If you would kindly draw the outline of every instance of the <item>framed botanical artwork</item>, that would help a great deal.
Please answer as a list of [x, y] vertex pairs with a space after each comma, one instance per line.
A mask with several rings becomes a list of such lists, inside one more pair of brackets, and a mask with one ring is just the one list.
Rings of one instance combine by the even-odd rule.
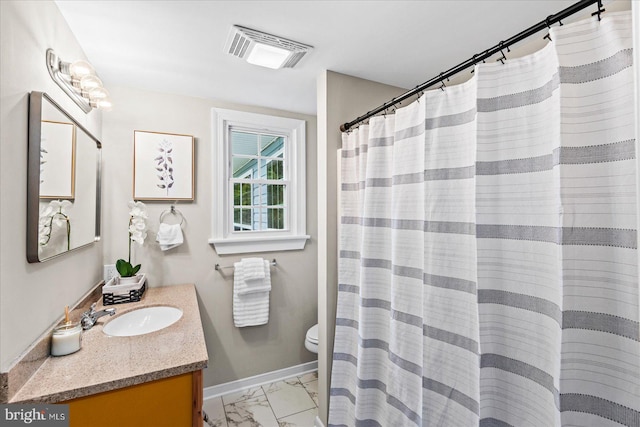
[[76, 128], [73, 123], [49, 121], [41, 121], [40, 167], [40, 199], [58, 199], [73, 200], [75, 196], [75, 174]]
[[138, 200], [194, 200], [194, 137], [190, 135], [175, 134], [134, 130], [134, 168], [133, 199]]

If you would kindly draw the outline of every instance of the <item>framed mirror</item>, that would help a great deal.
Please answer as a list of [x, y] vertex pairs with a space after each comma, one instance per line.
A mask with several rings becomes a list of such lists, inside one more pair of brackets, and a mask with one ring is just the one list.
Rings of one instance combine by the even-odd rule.
[[29, 263], [41, 262], [93, 243], [100, 239], [101, 142], [89, 132], [45, 93], [36, 91], [30, 93], [29, 112], [27, 206], [27, 259]]

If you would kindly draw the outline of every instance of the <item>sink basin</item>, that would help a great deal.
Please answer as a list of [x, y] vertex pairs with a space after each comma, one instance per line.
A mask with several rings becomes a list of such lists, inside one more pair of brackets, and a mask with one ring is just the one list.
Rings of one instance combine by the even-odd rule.
[[149, 307], [141, 308], [125, 313], [106, 323], [103, 329], [104, 333], [111, 336], [135, 336], [150, 333], [165, 328], [178, 321], [182, 316], [182, 310], [172, 307], [164, 306]]

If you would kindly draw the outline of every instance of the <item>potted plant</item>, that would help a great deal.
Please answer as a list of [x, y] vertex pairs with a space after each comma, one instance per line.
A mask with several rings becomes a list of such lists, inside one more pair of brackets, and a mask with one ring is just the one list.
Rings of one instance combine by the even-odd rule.
[[131, 249], [132, 241], [142, 245], [146, 236], [146, 220], [148, 217], [146, 211], [146, 206], [141, 202], [130, 201], [128, 204], [130, 211], [129, 227], [128, 260], [118, 259], [116, 263], [116, 268], [120, 276], [119, 281], [120, 284], [130, 282], [135, 283], [138, 279], [137, 274], [141, 267], [141, 264], [133, 266], [131, 262]]

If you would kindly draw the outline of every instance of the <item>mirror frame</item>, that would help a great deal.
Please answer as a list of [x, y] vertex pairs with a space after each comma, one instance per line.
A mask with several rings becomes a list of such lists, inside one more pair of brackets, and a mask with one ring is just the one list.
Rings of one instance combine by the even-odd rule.
[[[100, 240], [101, 206], [101, 154], [102, 143], [48, 95], [44, 92], [32, 91], [29, 97], [28, 136], [27, 201], [27, 228], [26, 232], [27, 242], [27, 259], [29, 263], [37, 263], [49, 260], [90, 245]], [[40, 157], [42, 110], [43, 100], [47, 101], [90, 138], [96, 143], [96, 203], [95, 234], [94, 241], [70, 249], [42, 260], [39, 257], [39, 247], [40, 183]]]

